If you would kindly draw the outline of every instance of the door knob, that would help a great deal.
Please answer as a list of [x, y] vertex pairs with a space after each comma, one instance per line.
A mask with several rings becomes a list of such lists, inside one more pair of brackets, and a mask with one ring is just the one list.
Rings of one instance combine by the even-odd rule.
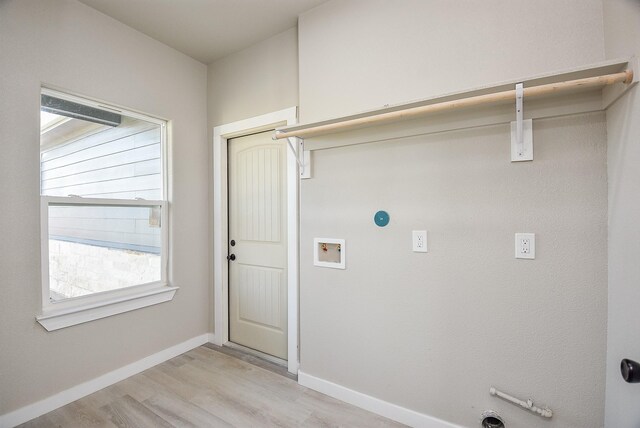
[[235, 246], [236, 245], [236, 241], [232, 239], [230, 242], [231, 247], [232, 246]]
[[227, 256], [227, 260], [234, 261], [236, 258], [235, 254], [231, 254]]
[[640, 383], [640, 364], [632, 360], [626, 359], [621, 360], [621, 373], [624, 380], [629, 383]]

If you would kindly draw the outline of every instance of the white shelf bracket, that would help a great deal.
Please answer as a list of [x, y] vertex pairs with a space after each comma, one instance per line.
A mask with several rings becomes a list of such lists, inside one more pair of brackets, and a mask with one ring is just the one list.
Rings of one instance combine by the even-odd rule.
[[[294, 155], [295, 155], [296, 161], [300, 169], [302, 170], [304, 169], [304, 165], [300, 159], [299, 152], [300, 150], [295, 148], [293, 141], [295, 141], [298, 146], [303, 148], [304, 146], [303, 140], [296, 137], [289, 137], [286, 139], [289, 147]], [[302, 140], [302, 142], [297, 141]]]
[[311, 151], [304, 149], [304, 139], [299, 138], [299, 151], [302, 155], [302, 162], [303, 166], [300, 170], [299, 175], [301, 179], [307, 179], [311, 178]]
[[523, 83], [518, 83], [515, 88], [516, 96], [516, 121], [511, 122], [511, 162], [522, 161], [529, 161], [533, 160], [533, 148], [532, 125], [532, 120], [523, 120], [523, 104], [524, 90]]
[[299, 172], [300, 178], [310, 178], [310, 151], [304, 151], [304, 139], [297, 137], [288, 137], [286, 139], [289, 147], [294, 155], [299, 168]]
[[523, 134], [523, 102], [524, 90], [523, 83], [517, 83], [516, 86], [516, 114], [517, 136], [517, 146], [518, 156], [523, 156], [524, 149]]

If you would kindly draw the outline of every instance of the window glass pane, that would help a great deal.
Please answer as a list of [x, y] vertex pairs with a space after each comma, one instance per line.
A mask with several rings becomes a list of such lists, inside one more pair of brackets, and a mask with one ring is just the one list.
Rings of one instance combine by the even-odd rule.
[[44, 95], [41, 107], [41, 194], [49, 196], [67, 196], [72, 195], [95, 198], [163, 200], [162, 169], [161, 126], [155, 123], [80, 105], [64, 101], [51, 103], [57, 99]]
[[50, 297], [54, 301], [72, 297], [76, 297], [104, 291], [114, 290], [161, 280], [161, 206], [62, 205], [50, 204], [48, 209], [49, 215], [49, 273]]

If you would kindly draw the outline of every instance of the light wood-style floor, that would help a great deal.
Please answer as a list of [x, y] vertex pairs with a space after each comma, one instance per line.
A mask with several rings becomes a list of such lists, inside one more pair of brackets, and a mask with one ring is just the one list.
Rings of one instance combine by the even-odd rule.
[[402, 425], [298, 385], [295, 381], [220, 352], [203, 346], [175, 358], [26, 423], [20, 427], [228, 427], [398, 427]]

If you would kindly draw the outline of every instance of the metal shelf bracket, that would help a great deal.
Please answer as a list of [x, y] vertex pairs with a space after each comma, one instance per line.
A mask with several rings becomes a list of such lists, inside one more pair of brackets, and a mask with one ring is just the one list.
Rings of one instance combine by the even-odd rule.
[[526, 161], [533, 161], [532, 119], [524, 120], [523, 108], [524, 88], [523, 82], [515, 84], [516, 114], [516, 121], [511, 122], [511, 162]]
[[299, 170], [299, 175], [301, 179], [311, 178], [311, 173], [310, 168], [311, 166], [310, 161], [311, 155], [310, 151], [304, 151], [304, 139], [299, 137], [287, 137], [286, 139], [288, 145], [295, 157]]

